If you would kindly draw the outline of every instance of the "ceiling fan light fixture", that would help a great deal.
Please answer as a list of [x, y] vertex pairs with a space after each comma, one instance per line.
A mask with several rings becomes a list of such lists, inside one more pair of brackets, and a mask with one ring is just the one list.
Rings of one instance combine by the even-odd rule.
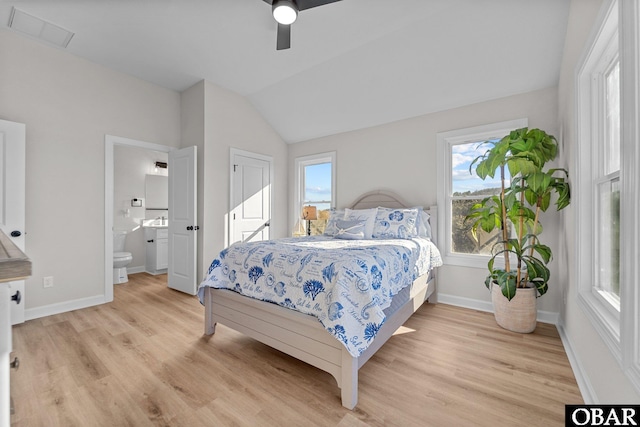
[[297, 18], [298, 11], [295, 3], [291, 0], [277, 0], [273, 2], [272, 9], [272, 13], [275, 20], [279, 23], [285, 25], [289, 25], [293, 23]]

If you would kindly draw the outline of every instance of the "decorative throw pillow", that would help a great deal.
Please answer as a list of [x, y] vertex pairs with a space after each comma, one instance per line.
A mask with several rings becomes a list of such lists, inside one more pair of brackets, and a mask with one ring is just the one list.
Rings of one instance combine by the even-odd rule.
[[339, 220], [343, 220], [345, 215], [345, 209], [336, 210], [338, 209], [331, 209], [329, 218], [325, 227], [324, 234], [330, 236], [335, 236], [337, 231], [336, 222]]
[[361, 220], [365, 221], [364, 234], [365, 239], [372, 239], [373, 230], [378, 209], [377, 208], [354, 210], [347, 208], [345, 212], [344, 220]]
[[399, 238], [404, 239], [414, 237], [418, 235], [417, 225], [419, 214], [418, 208], [405, 209], [399, 208], [398, 209], [379, 207], [373, 231], [373, 238]]
[[365, 221], [361, 220], [338, 220], [336, 223], [337, 231], [334, 237], [336, 238], [349, 240], [364, 239], [365, 231]]

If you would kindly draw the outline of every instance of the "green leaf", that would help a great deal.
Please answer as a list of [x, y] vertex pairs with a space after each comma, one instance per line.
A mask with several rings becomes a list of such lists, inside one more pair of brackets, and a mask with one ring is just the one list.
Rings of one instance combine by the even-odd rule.
[[493, 280], [493, 276], [491, 274], [487, 276], [485, 280], [485, 286], [489, 289], [491, 288], [491, 284]]
[[540, 171], [538, 171], [531, 174], [527, 177], [527, 183], [530, 189], [534, 192], [538, 193], [545, 192], [551, 183], [552, 179], [550, 175]]
[[491, 169], [487, 160], [483, 160], [477, 165], [475, 170], [477, 175], [482, 179], [486, 179], [487, 176], [491, 176], [493, 179], [493, 177], [495, 173], [495, 169]]
[[[550, 271], [541, 261], [534, 257], [528, 256], [527, 255], [526, 260], [528, 271], [529, 269], [529, 264], [533, 265], [532, 269], [536, 272], [535, 277], [544, 280], [545, 282], [549, 280], [550, 276]], [[532, 276], [531, 274], [530, 272], [530, 276]]]
[[540, 296], [544, 295], [547, 292], [548, 288], [548, 282], [544, 281], [545, 282], [541, 281], [540, 282], [536, 281], [537, 282], [533, 282], [536, 286], [536, 288]]
[[526, 266], [530, 281], [535, 279], [539, 277], [538, 271], [537, 270], [535, 264], [531, 262], [527, 259], [522, 259]]
[[516, 279], [517, 279], [513, 272], [500, 271], [496, 276], [496, 280], [501, 289], [503, 295], [510, 301], [515, 295], [517, 286]]
[[516, 192], [510, 191], [509, 192], [505, 194], [505, 201], [504, 199], [505, 206], [508, 210], [512, 208], [515, 202], [516, 204], [517, 200], [517, 196]]
[[551, 192], [547, 192], [540, 198], [539, 202], [539, 206], [542, 211], [545, 212], [548, 208], [550, 204], [551, 196]]
[[530, 205], [535, 206], [537, 200], [537, 196], [531, 189], [527, 188], [524, 193], [525, 195], [525, 199]]
[[511, 250], [516, 254], [518, 255], [522, 253], [520, 242], [518, 239], [514, 238], [515, 239], [508, 239], [508, 245]]
[[563, 181], [557, 184], [555, 188], [558, 193], [558, 199], [556, 202], [557, 210], [561, 210], [570, 204], [570, 188], [568, 183]]
[[543, 259], [545, 263], [545, 264], [550, 262], [552, 258], [552, 252], [550, 248], [546, 245], [541, 244], [537, 244], [533, 246], [535, 252], [537, 252]]

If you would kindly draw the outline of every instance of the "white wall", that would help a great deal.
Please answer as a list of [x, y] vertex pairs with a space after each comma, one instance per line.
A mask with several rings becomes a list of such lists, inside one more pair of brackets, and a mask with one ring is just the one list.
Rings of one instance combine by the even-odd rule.
[[[120, 145], [114, 145], [114, 186], [113, 229], [127, 231], [125, 251], [130, 252], [133, 258], [131, 263], [127, 267], [129, 272], [138, 272], [145, 271], [146, 257], [146, 245], [144, 230], [141, 226], [142, 220], [148, 217], [153, 218], [161, 215], [168, 216], [167, 211], [146, 211], [146, 175], [158, 175], [167, 176], [167, 169], [159, 169], [156, 173], [154, 165], [156, 161], [167, 162], [168, 154], [140, 148]], [[144, 205], [140, 207], [131, 207], [132, 198], [144, 198]], [[128, 216], [124, 213], [128, 211]]]
[[[27, 131], [26, 152], [26, 251], [33, 263], [33, 276], [26, 281], [26, 316], [31, 317], [73, 305], [72, 301], [97, 302], [104, 293], [104, 195], [105, 133], [177, 147], [180, 139], [180, 97], [178, 93], [112, 70], [6, 30], [0, 30], [0, 118], [25, 123]], [[43, 289], [42, 276], [54, 276], [54, 287]]]
[[[227, 215], [229, 211], [230, 161], [230, 147], [273, 157], [275, 174], [272, 186], [272, 217], [271, 236], [274, 238], [287, 236], [287, 208], [288, 204], [287, 177], [288, 146], [249, 102], [246, 98], [209, 82], [203, 81], [184, 91], [182, 95], [183, 121], [183, 145], [198, 145], [199, 224], [201, 228], [198, 235], [199, 243], [198, 267], [199, 281], [211, 262], [225, 246], [227, 235]], [[191, 121], [191, 126], [185, 126], [187, 120]]]
[[[529, 126], [543, 129], [552, 134], [557, 135], [557, 92], [555, 87], [418, 117], [389, 124], [312, 140], [289, 146], [289, 190], [293, 193], [293, 162], [296, 157], [333, 150], [337, 151], [337, 207], [346, 206], [353, 202], [358, 195], [379, 188], [393, 189], [411, 204], [428, 206], [436, 204], [437, 185], [436, 133], [525, 117], [529, 119]], [[482, 307], [490, 303], [490, 295], [484, 284], [486, 269], [450, 266], [442, 266], [438, 272], [439, 293], [448, 296], [449, 300], [456, 303]], [[537, 302], [539, 310], [549, 313], [551, 318], [561, 310], [561, 290], [558, 284], [557, 263], [550, 265], [553, 275], [549, 292]], [[544, 238], [557, 254], [557, 216], [544, 218]], [[295, 218], [289, 218], [290, 228], [294, 225]]]
[[[564, 244], [567, 248], [568, 258], [567, 272], [569, 285], [567, 291], [567, 302], [562, 311], [564, 333], [570, 346], [567, 350], [576, 358], [573, 370], [583, 379], [583, 392], [592, 403], [640, 403], [640, 396], [623, 372], [615, 359], [578, 305], [578, 286], [573, 275], [576, 266], [575, 251], [575, 243], [576, 231], [574, 226], [575, 206], [570, 206], [563, 218], [564, 234]], [[559, 85], [559, 112], [560, 122], [564, 131], [564, 141], [567, 153], [566, 164], [571, 165], [575, 163], [580, 144], [576, 137], [575, 92], [575, 68], [582, 54], [603, 0], [571, 0], [569, 22]]]

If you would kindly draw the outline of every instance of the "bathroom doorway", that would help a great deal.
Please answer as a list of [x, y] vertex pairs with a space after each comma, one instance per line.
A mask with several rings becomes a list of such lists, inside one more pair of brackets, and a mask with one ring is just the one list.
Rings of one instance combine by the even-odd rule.
[[[165, 225], [168, 214], [168, 206], [162, 205], [162, 200], [166, 200], [168, 189], [163, 198], [159, 189], [163, 180], [168, 174], [167, 161], [169, 152], [176, 148], [158, 144], [107, 135], [105, 139], [105, 301], [113, 301], [113, 231], [127, 231], [125, 251], [132, 253], [132, 261], [127, 267], [128, 274], [147, 271], [147, 245], [144, 225], [158, 225], [160, 230]], [[147, 195], [147, 181], [149, 181], [149, 195], [153, 206], [149, 205]]]

